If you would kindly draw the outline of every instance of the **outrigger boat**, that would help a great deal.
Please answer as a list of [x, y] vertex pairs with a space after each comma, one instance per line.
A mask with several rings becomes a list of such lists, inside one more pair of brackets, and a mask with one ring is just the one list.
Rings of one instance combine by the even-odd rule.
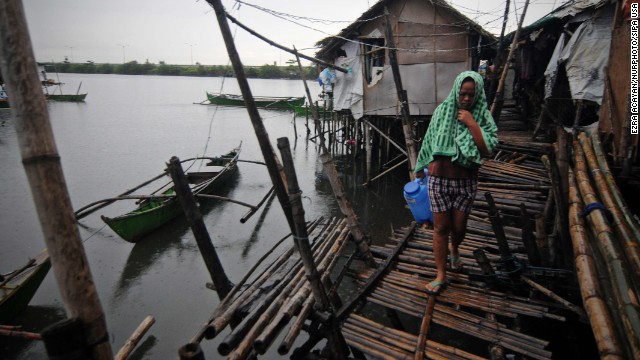
[[33, 297], [42, 282], [46, 276], [51, 266], [49, 256], [47, 250], [44, 250], [33, 259], [29, 260], [26, 265], [18, 269], [7, 274], [0, 275], [0, 324], [8, 322], [27, 306]]
[[[254, 96], [254, 100], [256, 107], [260, 108], [282, 110], [293, 110], [297, 107], [303, 106], [305, 101], [305, 97], [274, 97]], [[244, 106], [244, 100], [241, 95], [225, 94], [215, 94], [207, 92], [207, 98], [211, 104], [227, 106]]]
[[[157, 180], [168, 174], [166, 172], [117, 197], [103, 200], [88, 205], [75, 212], [77, 220], [101, 208], [118, 200], [131, 199], [141, 199], [137, 208], [125, 214], [115, 217], [101, 216], [102, 220], [115, 232], [126, 241], [136, 243], [146, 235], [183, 213], [182, 208], [176, 196], [172, 181], [150, 195], [142, 196], [128, 196], [132, 192]], [[209, 157], [202, 157], [183, 160], [182, 163], [202, 160], [210, 161], [205, 166], [216, 166], [217, 170], [191, 172], [187, 172], [186, 176], [191, 186], [191, 190], [196, 197], [200, 194], [205, 195], [212, 193], [226, 183], [237, 171], [237, 163], [241, 148], [241, 142], [238, 147], [224, 155], [215, 158]]]

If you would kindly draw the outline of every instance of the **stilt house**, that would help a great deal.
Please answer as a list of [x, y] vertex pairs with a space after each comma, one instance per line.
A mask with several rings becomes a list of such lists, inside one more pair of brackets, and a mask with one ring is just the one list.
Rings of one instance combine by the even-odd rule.
[[[356, 21], [341, 31], [338, 35], [326, 38], [317, 43], [322, 48], [315, 56], [321, 59], [349, 69], [348, 73], [337, 72], [333, 88], [333, 110], [350, 110], [355, 120], [365, 116], [399, 116], [401, 109], [389, 56], [390, 48], [388, 44], [392, 43], [397, 52], [397, 63], [403, 87], [407, 91], [410, 115], [415, 116], [431, 115], [438, 104], [444, 100], [450, 91], [456, 75], [465, 70], [476, 70], [481, 59], [494, 58], [496, 37], [443, 1], [437, 0], [380, 0], [375, 4]], [[390, 27], [393, 38], [391, 43], [386, 39], [387, 23]]]

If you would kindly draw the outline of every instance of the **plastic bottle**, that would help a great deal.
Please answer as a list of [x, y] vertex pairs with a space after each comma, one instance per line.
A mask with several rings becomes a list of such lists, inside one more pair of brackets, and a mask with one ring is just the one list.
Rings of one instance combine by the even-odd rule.
[[433, 223], [433, 216], [430, 207], [427, 186], [427, 179], [428, 175], [425, 169], [425, 178], [421, 183], [421, 179], [417, 178], [415, 180], [408, 183], [404, 186], [404, 191], [403, 193], [406, 201], [414, 218], [417, 223], [422, 224], [429, 222]]

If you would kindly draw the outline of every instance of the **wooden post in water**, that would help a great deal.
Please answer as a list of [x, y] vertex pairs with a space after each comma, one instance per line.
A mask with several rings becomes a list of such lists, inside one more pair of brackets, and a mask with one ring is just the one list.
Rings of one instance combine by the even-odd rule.
[[338, 324], [314, 261], [309, 241], [303, 206], [301, 200], [301, 194], [289, 145], [288, 139], [284, 137], [278, 139], [278, 147], [280, 151], [287, 179], [289, 192], [289, 200], [291, 204], [295, 227], [294, 232], [294, 242], [299, 252], [316, 303], [320, 305], [320, 310], [330, 312], [332, 317], [328, 320], [330, 329], [327, 333], [327, 339], [333, 355], [338, 359], [346, 359], [348, 352], [344, 338], [338, 326]]
[[390, 15], [387, 9], [385, 7], [385, 14], [386, 22], [385, 33], [388, 49], [389, 47], [389, 57], [395, 83], [398, 99], [401, 103], [401, 109], [403, 129], [409, 162], [409, 176], [411, 181], [415, 180], [415, 175], [414, 171], [417, 159], [417, 156], [414, 139], [414, 132], [410, 117], [407, 92], [403, 88], [402, 82], [397, 61], [396, 52], [390, 20]]
[[269, 136], [263, 123], [257, 108], [246, 77], [243, 66], [236, 48], [232, 34], [228, 24], [224, 7], [221, 0], [206, 0], [213, 8], [216, 14], [217, 19], [238, 83], [240, 89], [251, 121], [272, 182], [290, 228], [294, 228], [292, 215], [284, 180], [281, 176], [278, 162], [270, 141]]
[[175, 191], [195, 238], [219, 297], [222, 300], [229, 293], [233, 286], [231, 282], [227, 277], [205, 225], [203, 221], [199, 206], [190, 188], [178, 157], [173, 156], [167, 165], [174, 184]]
[[113, 359], [105, 317], [92, 276], [75, 219], [53, 133], [37, 70], [22, 4], [19, 0], [0, 1], [0, 69], [11, 97], [11, 110], [20, 147], [22, 161], [29, 183], [60, 294], [69, 318], [78, 318], [82, 323], [84, 339], [91, 359]]

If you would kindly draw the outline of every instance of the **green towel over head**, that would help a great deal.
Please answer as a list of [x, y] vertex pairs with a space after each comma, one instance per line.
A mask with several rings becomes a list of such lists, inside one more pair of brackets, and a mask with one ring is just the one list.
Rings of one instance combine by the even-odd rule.
[[426, 168], [436, 155], [450, 156], [454, 164], [470, 168], [477, 168], [482, 164], [481, 155], [467, 126], [457, 120], [458, 112], [460, 108], [459, 94], [464, 79], [471, 78], [475, 81], [475, 95], [473, 105], [470, 111], [481, 130], [487, 148], [491, 153], [498, 142], [497, 128], [488, 107], [482, 77], [475, 71], [466, 71], [459, 74], [455, 79], [452, 90], [444, 102], [435, 109], [421, 147], [418, 157], [415, 172], [421, 171]]

